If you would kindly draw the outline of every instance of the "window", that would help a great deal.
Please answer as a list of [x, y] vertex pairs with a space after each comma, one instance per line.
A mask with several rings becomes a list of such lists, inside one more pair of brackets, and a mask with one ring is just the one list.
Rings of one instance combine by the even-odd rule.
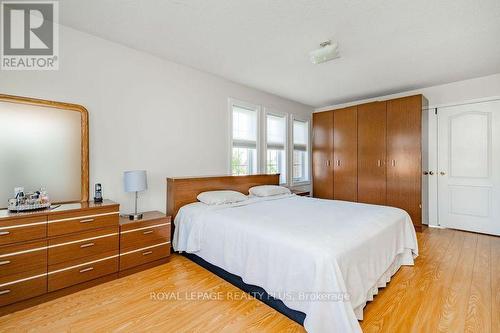
[[280, 173], [280, 184], [286, 185], [303, 184], [309, 182], [310, 178], [309, 136], [310, 132], [308, 119], [294, 119], [292, 114], [271, 111], [268, 109], [264, 111], [261, 106], [233, 99], [229, 99], [228, 107], [229, 111], [229, 122], [230, 126], [229, 133], [228, 166], [232, 175], [247, 175], [261, 173]]
[[309, 156], [308, 152], [309, 138], [309, 122], [295, 119], [293, 121], [293, 143], [292, 174], [292, 178], [293, 182], [302, 182], [309, 181]]
[[280, 184], [287, 184], [286, 167], [287, 163], [286, 162], [287, 120], [286, 115], [268, 114], [266, 116], [266, 167], [265, 169], [267, 173], [280, 173]]
[[253, 108], [250, 106], [238, 105], [231, 102], [232, 118], [232, 142], [231, 165], [231, 171], [233, 175], [243, 175], [254, 174], [258, 172], [258, 156], [257, 152], [258, 140], [258, 107]]

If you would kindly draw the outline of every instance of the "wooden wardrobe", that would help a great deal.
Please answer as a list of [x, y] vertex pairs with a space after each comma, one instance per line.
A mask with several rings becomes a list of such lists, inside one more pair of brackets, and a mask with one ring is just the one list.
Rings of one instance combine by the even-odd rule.
[[421, 183], [422, 139], [422, 110], [427, 107], [427, 100], [421, 94], [390, 100], [363, 104], [341, 109], [315, 113], [313, 115], [313, 136], [312, 140], [313, 168], [313, 197], [342, 200], [398, 207], [408, 211], [417, 230], [421, 230], [421, 207], [422, 187]]

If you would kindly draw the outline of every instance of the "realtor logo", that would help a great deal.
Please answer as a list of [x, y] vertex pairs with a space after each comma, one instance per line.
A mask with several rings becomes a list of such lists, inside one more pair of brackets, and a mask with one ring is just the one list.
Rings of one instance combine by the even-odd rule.
[[5, 70], [58, 70], [58, 1], [1, 1], [1, 64], [0, 69]]

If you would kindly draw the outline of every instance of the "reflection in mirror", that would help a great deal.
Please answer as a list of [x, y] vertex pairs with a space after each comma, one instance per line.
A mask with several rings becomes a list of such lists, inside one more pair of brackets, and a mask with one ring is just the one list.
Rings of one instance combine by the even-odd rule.
[[81, 138], [82, 120], [80, 112], [49, 107], [0, 101], [0, 208], [5, 208], [9, 198], [14, 197], [14, 187], [24, 187], [25, 193], [45, 188], [52, 202], [59, 202], [80, 201], [82, 192], [82, 161]]

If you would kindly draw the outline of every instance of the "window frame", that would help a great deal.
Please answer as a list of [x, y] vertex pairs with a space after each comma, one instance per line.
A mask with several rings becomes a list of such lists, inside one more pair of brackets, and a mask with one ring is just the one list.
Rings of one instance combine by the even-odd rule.
[[232, 98], [228, 98], [228, 123], [229, 127], [228, 136], [229, 147], [228, 152], [228, 174], [232, 175], [233, 139], [233, 107], [235, 106], [243, 108], [256, 111], [256, 154], [257, 162], [256, 160], [257, 170], [253, 173], [249, 173], [249, 175], [262, 173], [261, 163], [262, 159], [260, 155], [261, 149], [261, 119], [262, 107], [258, 105]]
[[[227, 138], [228, 142], [227, 161], [228, 174], [232, 176], [232, 161], [233, 139], [233, 107], [236, 106], [257, 111], [256, 146], [257, 169], [254, 174], [267, 174], [267, 114], [281, 117], [285, 117], [286, 126], [285, 145], [286, 183], [280, 184], [289, 187], [308, 185], [312, 184], [312, 153], [311, 149], [312, 131], [312, 123], [311, 116], [303, 116], [297, 115], [291, 112], [281, 112], [271, 108], [229, 97], [227, 106], [228, 110], [228, 127]], [[293, 141], [293, 125], [295, 120], [306, 122], [308, 132], [306, 150], [307, 148], [307, 167], [308, 171], [307, 176], [308, 180], [304, 181], [293, 181], [293, 152], [294, 148]]]
[[[289, 160], [288, 160], [290, 172], [288, 176], [290, 186], [294, 186], [311, 185], [312, 165], [311, 142], [311, 119], [309, 118], [298, 116], [294, 114], [291, 114], [289, 124], [290, 139], [289, 152]], [[293, 163], [294, 141], [294, 121], [306, 122], [308, 131], [306, 148], [307, 162], [308, 167], [307, 170], [307, 180], [303, 181], [294, 181], [293, 176]]]
[[290, 175], [289, 152], [289, 122], [290, 114], [284, 112], [280, 112], [270, 108], [264, 108], [263, 115], [263, 122], [262, 129], [263, 135], [262, 164], [262, 169], [264, 173], [267, 173], [267, 152], [268, 148], [267, 135], [267, 116], [269, 115], [284, 118], [285, 124], [284, 146], [285, 172], [285, 182], [279, 185], [286, 185], [290, 184], [289, 173]]

